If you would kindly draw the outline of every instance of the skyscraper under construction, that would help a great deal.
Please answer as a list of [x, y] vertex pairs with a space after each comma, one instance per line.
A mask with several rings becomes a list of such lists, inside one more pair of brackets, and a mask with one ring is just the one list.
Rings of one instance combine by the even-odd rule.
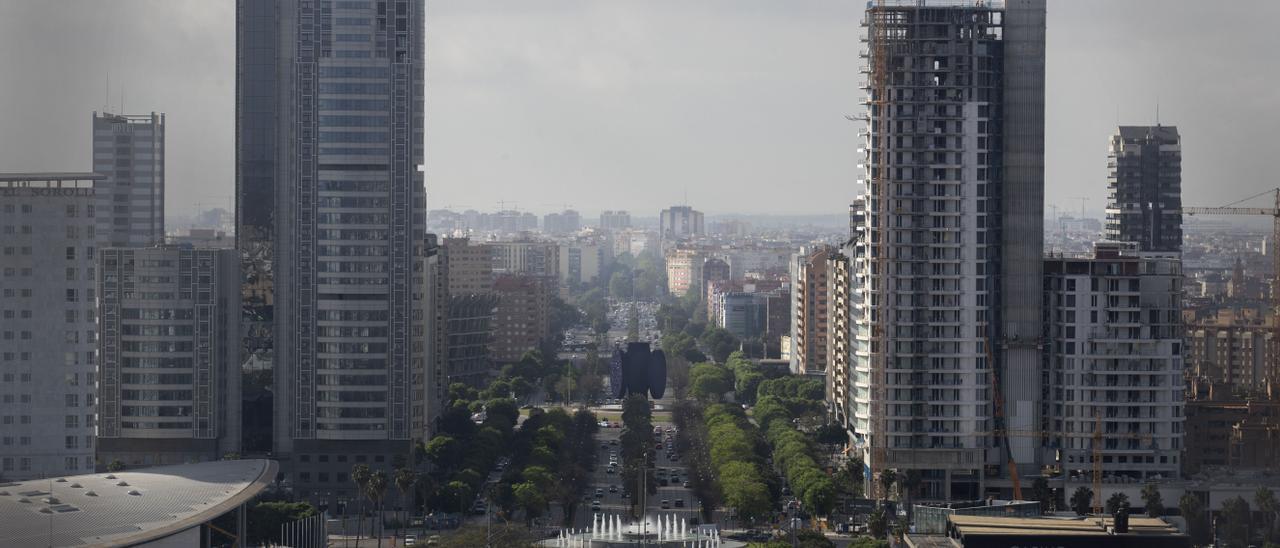
[[855, 230], [852, 287], [852, 357], [848, 382], [845, 423], [872, 476], [890, 468], [913, 481], [924, 498], [973, 499], [1002, 484], [1010, 461], [1028, 472], [1036, 469], [1047, 453], [1034, 436], [1012, 437], [995, 434], [1004, 430], [1033, 431], [1043, 427], [1041, 366], [1045, 31], [1045, 0], [880, 2], [870, 3], [864, 19], [866, 91], [865, 174], [859, 198], [861, 223]]

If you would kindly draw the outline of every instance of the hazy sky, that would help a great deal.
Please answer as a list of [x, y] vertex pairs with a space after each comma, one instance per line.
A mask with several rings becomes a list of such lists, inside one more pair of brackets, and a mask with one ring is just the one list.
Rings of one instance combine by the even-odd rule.
[[[845, 0], [427, 0], [427, 177], [429, 206], [491, 210], [501, 201], [539, 213], [568, 205], [589, 213], [619, 207], [647, 217], [683, 199], [706, 212], [842, 213], [854, 193], [858, 125], [843, 118], [858, 110], [858, 22], [865, 2]], [[1219, 2], [1158, 0], [1049, 0], [1046, 189], [1049, 203], [1077, 210], [1084, 196], [1091, 211], [1101, 210], [1105, 194], [1105, 142], [1116, 124], [1152, 124], [1159, 101], [1161, 122], [1180, 126], [1184, 150], [1183, 194], [1187, 204], [1217, 205], [1279, 185], [1273, 168], [1280, 120], [1280, 34], [1274, 31], [1280, 4], [1272, 0]], [[91, 111], [166, 112], [168, 208], [178, 214], [232, 203], [234, 151], [234, 2], [230, 0], [0, 0], [0, 171], [89, 170]]]

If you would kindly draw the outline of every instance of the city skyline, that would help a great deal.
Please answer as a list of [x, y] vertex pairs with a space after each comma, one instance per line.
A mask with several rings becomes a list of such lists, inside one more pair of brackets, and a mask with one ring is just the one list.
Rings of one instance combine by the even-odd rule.
[[[531, 5], [434, 3], [427, 10], [427, 80], [432, 93], [427, 103], [428, 208], [495, 210], [499, 199], [542, 214], [570, 205], [586, 214], [623, 207], [642, 217], [684, 200], [706, 213], [838, 214], [853, 198], [857, 169], [849, 151], [857, 146], [857, 125], [842, 118], [858, 111], [856, 56], [861, 3], [820, 2], [793, 9], [720, 1], [676, 10], [669, 2], [604, 6], [564, 1]], [[1108, 19], [1092, 20], [1102, 2], [1049, 2], [1046, 132], [1046, 206], [1073, 213], [1083, 205], [1095, 216], [1105, 207], [1106, 143], [1116, 125], [1149, 125], [1159, 121], [1180, 127], [1188, 153], [1184, 167], [1186, 204], [1213, 206], [1266, 189], [1266, 157], [1230, 141], [1262, 142], [1280, 115], [1265, 106], [1278, 98], [1272, 75], [1249, 68], [1264, 65], [1278, 39], [1262, 25], [1280, 6], [1257, 1], [1217, 5], [1159, 2], [1106, 3]], [[57, 4], [0, 1], [0, 30], [16, 44], [0, 57], [0, 69], [38, 84], [0, 89], [0, 105], [10, 123], [28, 130], [0, 137], [0, 161], [15, 171], [89, 169], [89, 159], [81, 151], [90, 138], [82, 117], [96, 111], [163, 112], [169, 117], [169, 213], [180, 216], [215, 207], [232, 208], [234, 141], [234, 4], [202, 2], [81, 4], [79, 10], [61, 10]], [[840, 198], [841, 208], [817, 201], [768, 200], [767, 188], [785, 178], [789, 187]], [[1200, 99], [1215, 94], [1222, 81], [1238, 91], [1233, 99], [1207, 110]], [[1203, 28], [1229, 29], [1235, 40], [1182, 40]], [[631, 188], [649, 188], [622, 205], [608, 197]], [[51, 54], [61, 61], [56, 72], [30, 64]], [[574, 198], [550, 197], [536, 190], [549, 184]], [[802, 174], [781, 178], [779, 169]]]

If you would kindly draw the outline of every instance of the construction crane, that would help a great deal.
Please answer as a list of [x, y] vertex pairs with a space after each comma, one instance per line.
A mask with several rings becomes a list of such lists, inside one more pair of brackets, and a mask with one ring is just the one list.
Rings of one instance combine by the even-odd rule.
[[[889, 32], [887, 26], [891, 17], [886, 9], [884, 0], [876, 0], [875, 9], [867, 11], [869, 38], [868, 50], [870, 63], [868, 109], [868, 129], [871, 140], [868, 157], [870, 192], [878, 198], [880, 209], [869, 211], [871, 215], [880, 215], [890, 205], [889, 194], [890, 186], [888, 166], [883, 160], [889, 158], [888, 148], [892, 142], [887, 132], [891, 123], [886, 119], [890, 111], [889, 70]], [[887, 458], [887, 425], [882, 408], [873, 410], [872, 416], [876, 422], [875, 435], [870, 439], [873, 465], [883, 466]], [[875, 260], [876, 276], [888, 277], [889, 236], [883, 235], [879, 240]], [[874, 373], [871, 378], [872, 390], [872, 401], [884, 400], [883, 380], [878, 383]], [[892, 285], [882, 278], [877, 285], [882, 294], [879, 301], [881, 305], [890, 302], [889, 292]], [[891, 331], [886, 326], [875, 325], [872, 334], [876, 338], [881, 338]], [[888, 215], [884, 214], [885, 218], [881, 219], [880, 226], [890, 227]], [[882, 313], [881, 319], [888, 322], [891, 315]]]
[[[1221, 207], [1192, 207], [1184, 206], [1180, 212], [1185, 215], [1242, 215], [1269, 216], [1273, 218], [1273, 230], [1268, 253], [1272, 259], [1273, 274], [1272, 291], [1272, 303], [1274, 309], [1280, 310], [1280, 249], [1276, 249], [1280, 241], [1280, 187], [1241, 199]], [[1238, 204], [1269, 194], [1274, 194], [1274, 207], [1234, 207]]]
[[[999, 438], [1004, 440], [1007, 448], [1009, 437], [1029, 437], [1041, 439], [1068, 438], [1091, 440], [1091, 464], [1093, 499], [1093, 513], [1098, 514], [1102, 513], [1103, 506], [1102, 495], [1102, 482], [1103, 442], [1104, 436], [1114, 439], [1135, 439], [1145, 442], [1151, 442], [1150, 434], [1138, 432], [1120, 432], [1104, 433], [1101, 413], [1095, 410], [1095, 424], [1093, 432], [1065, 432], [1042, 430], [1017, 430], [999, 429], [989, 432], [975, 433], [978, 437]], [[1017, 501], [1022, 499], [1020, 481], [1016, 471], [1016, 464], [1012, 456], [1012, 451], [1008, 450], [1008, 462], [1014, 497]]]

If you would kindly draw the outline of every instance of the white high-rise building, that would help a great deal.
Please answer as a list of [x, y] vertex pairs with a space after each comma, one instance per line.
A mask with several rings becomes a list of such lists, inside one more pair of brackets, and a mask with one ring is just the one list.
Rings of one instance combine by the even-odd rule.
[[1157, 477], [1176, 478], [1180, 474], [1184, 432], [1183, 330], [1181, 312], [1181, 261], [1174, 255], [1121, 250], [1119, 245], [1098, 245], [1093, 257], [1048, 257], [1044, 261], [1047, 334], [1044, 361], [1052, 389], [1048, 399], [1049, 430], [1061, 451], [1061, 465], [1070, 475], [1088, 477], [1092, 472], [1094, 433], [1100, 426], [1103, 446], [1099, 450], [1103, 475], [1135, 482]]
[[104, 247], [146, 247], [164, 242], [165, 188], [165, 114], [125, 115], [95, 112], [93, 116], [93, 161], [94, 171], [106, 177], [96, 184], [96, 208], [100, 213], [98, 231]]
[[98, 220], [94, 185], [102, 176], [91, 173], [34, 173], [26, 174], [0, 174], [0, 382], [0, 476], [11, 480], [89, 473], [94, 470], [95, 383], [95, 260]]

